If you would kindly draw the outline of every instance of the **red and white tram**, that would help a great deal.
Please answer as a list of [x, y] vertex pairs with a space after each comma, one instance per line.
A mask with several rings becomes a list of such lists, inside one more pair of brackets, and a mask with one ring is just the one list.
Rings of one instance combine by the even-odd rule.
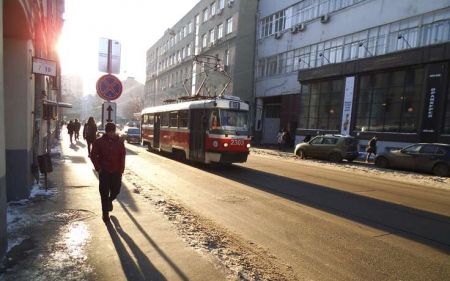
[[249, 105], [238, 98], [233, 96], [223, 96], [219, 98], [206, 98], [199, 100], [193, 100], [146, 108], [141, 113], [141, 141], [143, 145], [148, 145], [149, 150], [153, 149], [166, 152], [172, 153], [179, 158], [206, 163], [246, 163], [249, 152], [251, 137], [249, 122]]

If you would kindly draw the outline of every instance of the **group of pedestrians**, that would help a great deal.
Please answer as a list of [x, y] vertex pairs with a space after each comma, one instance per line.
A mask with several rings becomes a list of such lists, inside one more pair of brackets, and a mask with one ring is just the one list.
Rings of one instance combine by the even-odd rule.
[[[105, 223], [110, 223], [109, 212], [113, 211], [113, 202], [120, 192], [122, 179], [125, 167], [125, 156], [126, 154], [124, 142], [116, 133], [116, 127], [114, 123], [107, 123], [105, 126], [105, 134], [97, 139], [98, 128], [93, 117], [89, 117], [83, 128], [83, 138], [87, 141], [88, 154], [95, 169], [98, 174], [99, 182], [99, 191], [101, 200], [102, 218]], [[73, 122], [71, 119], [67, 125], [68, 133], [70, 137], [70, 142], [73, 146], [73, 135], [75, 135], [75, 141], [79, 141], [80, 124], [76, 118]]]

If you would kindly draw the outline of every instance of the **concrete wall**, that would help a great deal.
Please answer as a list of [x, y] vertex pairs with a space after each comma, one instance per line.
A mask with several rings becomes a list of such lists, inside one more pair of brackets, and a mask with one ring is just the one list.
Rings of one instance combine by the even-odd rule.
[[5, 110], [4, 97], [4, 65], [3, 60], [4, 56], [3, 45], [3, 0], [0, 0], [0, 256], [3, 256], [6, 251], [7, 247], [7, 209], [6, 186], [6, 173], [5, 150], [5, 129], [4, 114]]
[[6, 171], [7, 195], [8, 201], [28, 198], [32, 183], [31, 165], [32, 161], [31, 147], [32, 145], [32, 129], [34, 105], [34, 80], [31, 74], [31, 57], [32, 53], [31, 42], [27, 40], [11, 39], [9, 38], [4, 40], [4, 69], [7, 69], [4, 74], [5, 129], [6, 167]]

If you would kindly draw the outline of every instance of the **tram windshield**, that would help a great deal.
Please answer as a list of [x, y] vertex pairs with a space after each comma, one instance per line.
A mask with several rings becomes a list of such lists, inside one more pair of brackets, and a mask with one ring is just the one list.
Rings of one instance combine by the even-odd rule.
[[248, 111], [243, 111], [227, 110], [221, 109], [219, 110], [213, 110], [210, 115], [209, 125], [211, 129], [215, 129], [230, 130], [238, 132], [248, 131]]

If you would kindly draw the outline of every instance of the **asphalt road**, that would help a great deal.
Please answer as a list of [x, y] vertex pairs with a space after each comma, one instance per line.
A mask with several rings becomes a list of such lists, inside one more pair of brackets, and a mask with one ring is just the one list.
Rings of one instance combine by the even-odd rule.
[[214, 223], [236, 239], [264, 250], [262, 256], [278, 260], [275, 265], [289, 269], [296, 280], [444, 280], [450, 277], [450, 192], [410, 183], [403, 183], [347, 172], [303, 165], [301, 161], [284, 161], [280, 158], [251, 155], [247, 163], [225, 167], [210, 167], [202, 165], [188, 165], [148, 151], [138, 145], [128, 145], [127, 169], [137, 175], [145, 182], [151, 183], [152, 188], [159, 188], [178, 202]]

